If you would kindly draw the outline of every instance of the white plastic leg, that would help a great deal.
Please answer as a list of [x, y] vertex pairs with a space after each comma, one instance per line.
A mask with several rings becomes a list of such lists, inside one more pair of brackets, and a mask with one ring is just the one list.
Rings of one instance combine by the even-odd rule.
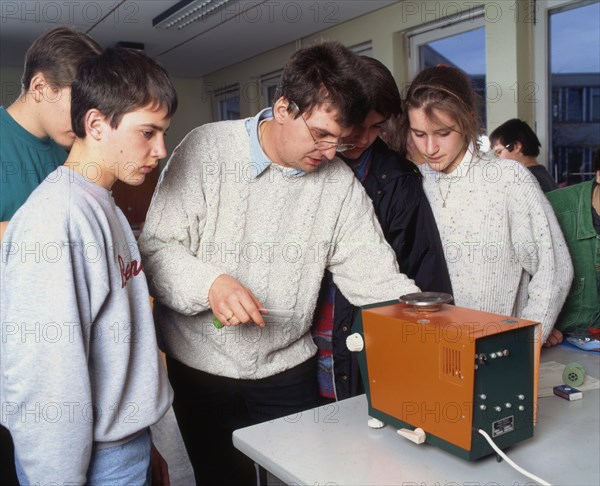
[[421, 444], [425, 442], [426, 438], [425, 430], [418, 428], [412, 430], [404, 428], [397, 430], [398, 434], [417, 444]]
[[369, 417], [368, 421], [368, 425], [370, 428], [377, 429], [383, 428], [385, 425], [386, 424], [378, 419], [371, 417]]

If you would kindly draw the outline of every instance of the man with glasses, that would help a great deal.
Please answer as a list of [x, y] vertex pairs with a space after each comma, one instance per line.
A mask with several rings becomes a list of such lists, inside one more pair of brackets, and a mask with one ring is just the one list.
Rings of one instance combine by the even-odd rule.
[[547, 192], [557, 189], [558, 185], [544, 166], [538, 163], [537, 158], [540, 152], [539, 148], [541, 145], [537, 136], [527, 123], [519, 119], [512, 119], [507, 121], [494, 130], [490, 135], [490, 141], [496, 158], [514, 160], [526, 167], [537, 180], [543, 192]]
[[392, 248], [386, 243], [371, 202], [352, 170], [335, 155], [351, 147], [341, 142], [366, 116], [370, 103], [358, 78], [359, 58], [339, 43], [327, 42], [296, 51], [284, 69], [276, 103], [251, 119], [207, 124], [192, 131], [174, 152], [161, 178], [139, 242], [155, 303], [155, 314], [160, 344], [167, 356], [168, 372], [175, 394], [174, 407], [198, 484], [255, 484], [254, 464], [232, 446], [231, 433], [238, 428], [307, 410], [317, 405], [316, 347], [309, 331], [324, 270], [329, 270], [342, 293], [355, 305], [386, 301], [420, 289], [399, 270]]

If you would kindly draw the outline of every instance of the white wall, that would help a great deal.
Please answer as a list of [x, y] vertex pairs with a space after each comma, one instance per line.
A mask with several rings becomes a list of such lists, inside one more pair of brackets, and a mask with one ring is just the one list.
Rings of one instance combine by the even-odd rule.
[[13, 103], [20, 93], [20, 80], [22, 73], [22, 67], [0, 67], [0, 104], [5, 107], [6, 107]]
[[210, 104], [211, 100], [206, 94], [202, 78], [185, 78], [171, 77], [178, 94], [178, 109], [172, 120], [166, 139], [167, 152], [170, 154], [189, 131], [196, 127], [212, 121], [212, 116], [210, 112], [207, 108]]

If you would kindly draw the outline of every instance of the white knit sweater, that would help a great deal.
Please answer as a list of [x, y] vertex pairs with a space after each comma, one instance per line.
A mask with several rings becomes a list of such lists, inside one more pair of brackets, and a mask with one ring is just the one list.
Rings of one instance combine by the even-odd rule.
[[526, 168], [514, 161], [497, 159], [480, 159], [468, 150], [460, 165], [450, 175], [434, 171], [425, 163], [419, 168], [424, 176], [424, 188], [434, 214], [444, 247], [456, 305], [542, 322], [542, 343], [547, 339], [569, 291], [573, 270], [567, 246], [553, 211], [536, 180]]
[[[318, 171], [300, 176], [291, 176], [272, 165], [255, 179], [252, 175], [248, 133], [243, 120], [205, 125], [192, 131], [175, 151], [161, 177], [139, 242], [150, 284], [156, 299], [156, 319], [161, 347], [169, 355], [191, 367], [220, 376], [257, 379], [270, 376], [304, 362], [317, 351], [309, 332], [321, 281], [326, 267], [333, 273], [335, 282], [352, 304], [359, 305], [394, 299], [402, 294], [418, 291], [412, 280], [399, 273], [393, 251], [385, 241], [368, 197], [350, 169], [337, 158]], [[262, 330], [254, 325], [215, 329], [207, 296], [212, 283], [221, 274], [231, 275], [252, 291], [265, 307], [294, 311], [291, 318], [266, 319], [267, 326]]]

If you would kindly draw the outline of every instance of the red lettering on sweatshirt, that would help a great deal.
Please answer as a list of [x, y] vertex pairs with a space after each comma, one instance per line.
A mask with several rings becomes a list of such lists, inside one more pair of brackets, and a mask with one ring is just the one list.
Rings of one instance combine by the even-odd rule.
[[129, 280], [137, 275], [143, 271], [143, 264], [139, 263], [135, 259], [125, 265], [123, 259], [119, 254], [118, 259], [120, 269], [121, 277], [122, 288], [124, 288]]

